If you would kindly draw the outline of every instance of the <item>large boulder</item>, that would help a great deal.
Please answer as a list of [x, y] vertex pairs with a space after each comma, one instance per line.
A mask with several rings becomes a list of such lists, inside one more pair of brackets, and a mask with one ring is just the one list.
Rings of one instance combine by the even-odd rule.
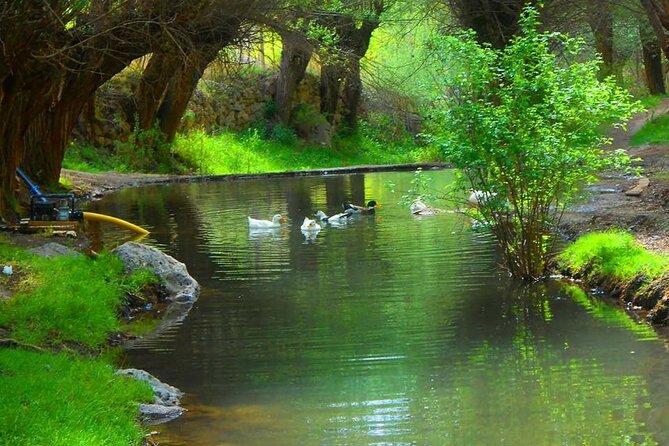
[[169, 303], [162, 316], [161, 322], [154, 331], [142, 337], [127, 342], [126, 347], [137, 347], [156, 337], [175, 325], [180, 324], [187, 315], [199, 296], [200, 288], [196, 280], [190, 276], [184, 264], [155, 248], [135, 242], [127, 242], [111, 251], [120, 258], [124, 265], [126, 272], [130, 272], [140, 269], [147, 269], [154, 272], [160, 279], [166, 290], [168, 295], [166, 299]]
[[135, 242], [127, 242], [111, 251], [120, 258], [123, 263], [126, 272], [131, 272], [141, 269], [147, 269], [153, 271], [161, 280], [169, 295], [168, 300], [183, 303], [193, 303], [199, 297], [199, 284], [189, 274], [185, 265], [181, 262], [155, 248]]

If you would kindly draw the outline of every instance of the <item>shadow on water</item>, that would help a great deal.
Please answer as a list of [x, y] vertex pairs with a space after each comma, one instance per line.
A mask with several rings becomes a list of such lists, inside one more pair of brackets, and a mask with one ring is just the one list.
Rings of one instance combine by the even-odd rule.
[[[399, 197], [386, 186], [391, 181], [399, 191], [408, 189], [411, 173], [377, 173], [373, 174], [162, 186], [123, 191], [95, 204], [96, 210], [151, 227], [149, 242], [186, 263], [203, 288], [200, 300], [183, 323], [162, 336], [127, 352], [127, 364], [144, 369], [187, 392], [188, 415], [162, 428], [174, 444], [205, 445], [394, 445], [425, 444], [440, 445], [669, 444], [669, 359], [665, 346], [652, 329], [572, 285], [555, 282], [521, 285], [499, 273], [494, 245], [487, 236], [471, 232], [464, 218], [456, 213], [417, 219], [397, 204]], [[342, 227], [325, 227], [309, 242], [298, 229], [304, 217], [319, 209], [329, 214], [338, 212], [343, 201], [362, 203], [373, 198], [384, 205], [374, 216], [359, 216]], [[288, 216], [291, 222], [281, 229], [263, 232], [247, 230], [246, 215], [265, 219], [277, 212]], [[450, 171], [427, 172], [437, 189], [453, 181]], [[100, 241], [110, 245], [116, 234], [106, 232]]]

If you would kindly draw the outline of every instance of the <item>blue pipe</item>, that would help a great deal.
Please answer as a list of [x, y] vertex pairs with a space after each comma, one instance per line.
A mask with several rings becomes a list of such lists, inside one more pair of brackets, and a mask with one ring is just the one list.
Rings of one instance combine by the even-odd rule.
[[26, 184], [30, 190], [31, 194], [39, 199], [42, 203], [46, 203], [48, 201], [43, 195], [43, 194], [37, 185], [34, 184], [29, 178], [20, 168], [16, 168], [16, 172], [19, 176]]

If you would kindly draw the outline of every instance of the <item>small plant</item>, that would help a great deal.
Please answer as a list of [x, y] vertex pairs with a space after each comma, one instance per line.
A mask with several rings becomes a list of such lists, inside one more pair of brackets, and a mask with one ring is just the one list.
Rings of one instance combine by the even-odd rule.
[[279, 143], [291, 146], [296, 145], [298, 140], [297, 136], [293, 130], [278, 123], [271, 129], [271, 138]]

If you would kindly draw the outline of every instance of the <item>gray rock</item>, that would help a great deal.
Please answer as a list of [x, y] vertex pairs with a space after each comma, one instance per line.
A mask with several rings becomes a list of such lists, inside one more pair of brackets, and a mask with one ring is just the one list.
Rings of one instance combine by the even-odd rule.
[[184, 409], [178, 406], [167, 406], [156, 404], [140, 404], [140, 413], [144, 416], [145, 424], [152, 425], [161, 424], [172, 420], [182, 415], [185, 411]]
[[54, 242], [50, 242], [38, 247], [32, 248], [30, 251], [35, 254], [42, 257], [74, 256], [80, 256], [81, 254], [63, 245]]
[[198, 283], [189, 274], [184, 264], [155, 248], [134, 242], [127, 242], [112, 251], [120, 258], [128, 272], [141, 268], [145, 268], [154, 272], [161, 280], [167, 291], [169, 304], [164, 312], [160, 323], [153, 332], [136, 339], [127, 342], [126, 347], [131, 348], [140, 346], [182, 322], [188, 314], [194, 303], [199, 296], [200, 288]]
[[126, 376], [142, 382], [148, 383], [151, 387], [154, 393], [154, 403], [165, 406], [179, 406], [180, 400], [184, 393], [177, 388], [162, 382], [146, 371], [139, 369], [130, 368], [128, 369], [117, 370], [116, 374]]
[[152, 247], [135, 242], [127, 242], [112, 251], [120, 258], [124, 265], [126, 272], [131, 272], [143, 268], [151, 270], [160, 278], [168, 293], [171, 301], [182, 303], [193, 302], [197, 300], [200, 288], [198, 283], [189, 275], [185, 265], [172, 257]]

